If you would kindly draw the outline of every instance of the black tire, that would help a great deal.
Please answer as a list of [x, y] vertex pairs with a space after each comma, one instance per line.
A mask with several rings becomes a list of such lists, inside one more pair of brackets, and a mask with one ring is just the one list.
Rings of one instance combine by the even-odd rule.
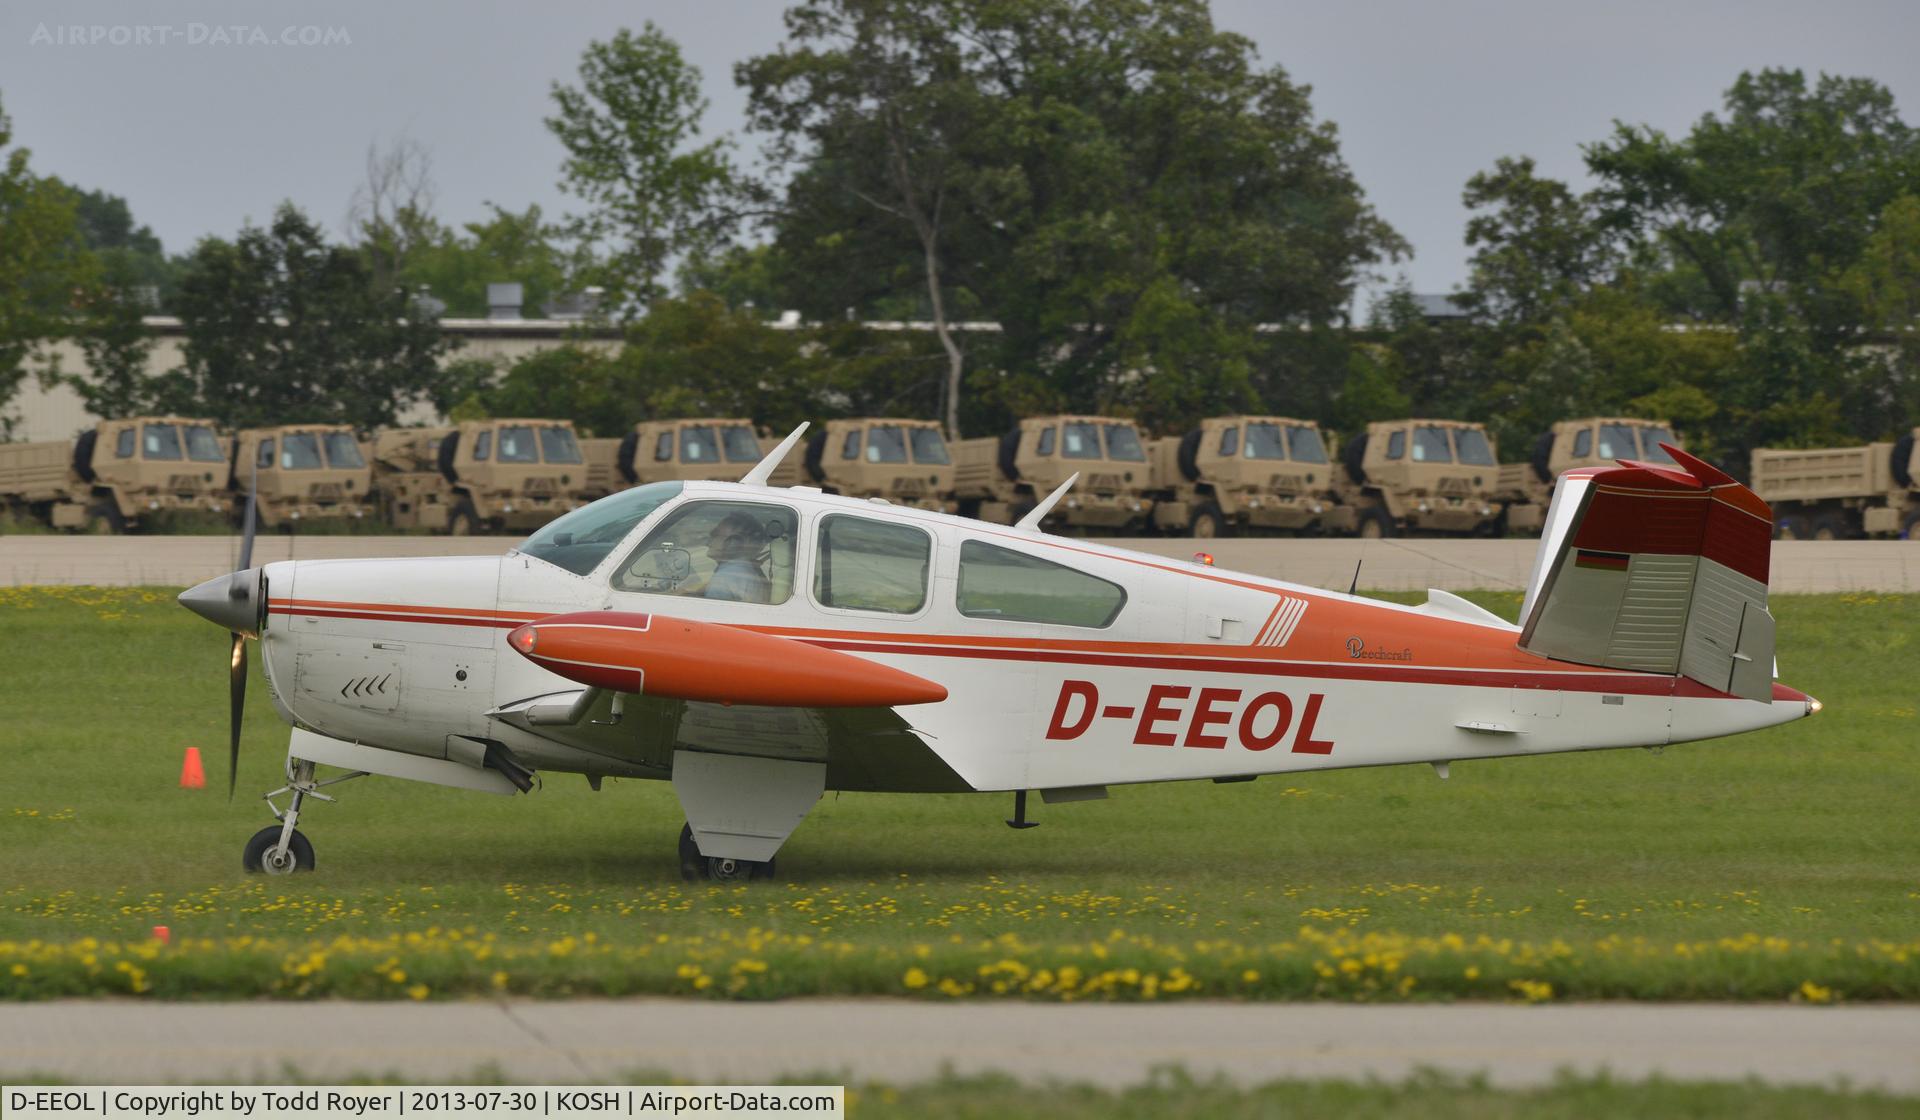
[[127, 528], [125, 519], [114, 500], [110, 497], [97, 499], [87, 508], [85, 532], [94, 535], [123, 535]]
[[635, 459], [638, 447], [639, 434], [637, 429], [630, 427], [622, 437], [616, 451], [616, 464], [618, 472], [629, 486], [638, 485], [638, 476], [635, 464]]
[[806, 442], [803, 459], [805, 472], [808, 481], [815, 485], [821, 484], [825, 478], [822, 462], [826, 447], [827, 432], [822, 428], [814, 433]]
[[1363, 466], [1369, 437], [1364, 433], [1348, 441], [1342, 449], [1341, 456], [1343, 463], [1352, 482], [1363, 485], [1368, 481]]
[[690, 824], [684, 824], [678, 843], [678, 859], [681, 878], [688, 883], [707, 877], [707, 863], [701, 855], [693, 838]]
[[1391, 515], [1381, 506], [1371, 506], [1361, 511], [1359, 516], [1356, 536], [1365, 539], [1381, 539], [1399, 536], [1399, 529]]
[[288, 854], [293, 860], [292, 866], [270, 870], [265, 864], [266, 854], [278, 844], [283, 827], [277, 824], [262, 829], [249, 839], [243, 851], [243, 870], [252, 873], [289, 874], [301, 871], [312, 871], [315, 867], [315, 857], [312, 845], [302, 833], [295, 829], [290, 839]]
[[1017, 458], [1021, 434], [1020, 429], [1016, 428], [1002, 436], [997, 450], [997, 464], [1004, 478], [1010, 481], [1018, 481], [1019, 477]]
[[1804, 515], [1790, 514], [1776, 517], [1774, 533], [1774, 540], [1805, 540], [1810, 538], [1810, 523]]
[[75, 474], [85, 482], [90, 484], [95, 481], [97, 476], [91, 464], [98, 437], [98, 429], [88, 429], [76, 439], [71, 466]]
[[1810, 527], [1810, 539], [1821, 541], [1832, 541], [1849, 539], [1854, 535], [1844, 514], [1836, 513], [1827, 513], [1815, 518]]
[[1189, 482], [1197, 482], [1201, 476], [1197, 463], [1197, 455], [1203, 431], [1196, 428], [1183, 435], [1177, 448], [1177, 464], [1184, 478]]
[[454, 508], [448, 517], [447, 532], [449, 536], [462, 537], [477, 535], [481, 530], [482, 526], [470, 501], [462, 499]]
[[1217, 504], [1208, 500], [1196, 508], [1191, 519], [1189, 531], [1193, 539], [1215, 539], [1229, 535], [1226, 519]]
[[1554, 439], [1553, 433], [1549, 431], [1537, 437], [1530, 460], [1531, 465], [1538, 481], [1551, 485], [1555, 480], [1550, 468], [1551, 456]]
[[717, 857], [707, 857], [705, 861], [705, 877], [714, 882], [727, 883], [767, 880], [774, 877], [774, 861], [770, 860], [765, 862]]
[[455, 462], [460, 434], [457, 429], [443, 437], [438, 448], [436, 464], [443, 477], [450, 483], [458, 483], [458, 477]]
[[1890, 457], [1890, 472], [1895, 482], [1903, 488], [1913, 487], [1914, 479], [1909, 467], [1915, 444], [1914, 432], [1910, 431], [1895, 440]]

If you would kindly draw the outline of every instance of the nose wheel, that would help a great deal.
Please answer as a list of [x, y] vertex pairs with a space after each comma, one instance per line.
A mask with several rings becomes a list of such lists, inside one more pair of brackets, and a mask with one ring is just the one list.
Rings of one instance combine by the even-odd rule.
[[[263, 796], [278, 824], [262, 828], [249, 839], [243, 850], [243, 869], [250, 873], [285, 875], [314, 870], [315, 856], [312, 843], [295, 827], [307, 797], [330, 802], [336, 798], [317, 792], [322, 787], [366, 776], [366, 772], [358, 771], [319, 781], [315, 781], [315, 764], [311, 761], [289, 757], [287, 765], [287, 785]], [[284, 811], [275, 806], [273, 799], [283, 794], [290, 795], [289, 807]]]
[[678, 858], [682, 880], [692, 882], [703, 879], [718, 882], [738, 882], [773, 879], [775, 871], [775, 859], [764, 861], [702, 856], [688, 824], [683, 826], [678, 845]]

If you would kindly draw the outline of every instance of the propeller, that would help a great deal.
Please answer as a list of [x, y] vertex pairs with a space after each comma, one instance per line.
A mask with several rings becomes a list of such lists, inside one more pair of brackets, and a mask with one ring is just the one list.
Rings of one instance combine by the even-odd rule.
[[262, 611], [263, 572], [251, 566], [257, 519], [257, 486], [258, 464], [256, 459], [243, 519], [243, 534], [237, 569], [228, 575], [213, 578], [180, 594], [180, 604], [229, 631], [231, 641], [229, 662], [230, 704], [229, 794], [230, 801], [237, 785], [237, 764], [248, 670], [244, 641], [251, 636], [257, 636]]

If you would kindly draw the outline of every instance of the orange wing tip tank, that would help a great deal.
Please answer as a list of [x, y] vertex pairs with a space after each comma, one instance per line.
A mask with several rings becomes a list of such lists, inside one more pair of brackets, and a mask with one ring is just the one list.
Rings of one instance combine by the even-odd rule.
[[642, 613], [591, 611], [549, 617], [518, 627], [507, 636], [510, 647], [543, 668], [581, 684], [618, 691], [694, 701], [765, 706], [826, 707], [887, 707], [938, 702], [949, 696], [945, 686], [873, 661], [795, 640], [736, 627]]

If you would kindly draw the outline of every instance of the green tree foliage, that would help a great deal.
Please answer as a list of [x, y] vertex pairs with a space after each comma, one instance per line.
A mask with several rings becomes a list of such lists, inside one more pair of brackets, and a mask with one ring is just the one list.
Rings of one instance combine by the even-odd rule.
[[161, 384], [148, 376], [154, 344], [143, 317], [160, 312], [172, 300], [179, 264], [168, 259], [158, 238], [146, 225], [136, 225], [126, 199], [103, 192], [71, 188], [79, 229], [91, 256], [89, 275], [75, 299], [73, 337], [85, 359], [85, 370], [59, 370], [53, 375], [77, 391], [91, 414], [111, 418], [157, 411], [161, 406]]
[[662, 281], [672, 257], [716, 245], [724, 232], [737, 182], [726, 139], [695, 144], [706, 102], [699, 92], [700, 72], [683, 60], [678, 46], [649, 21], [638, 34], [623, 28], [611, 40], [593, 42], [582, 57], [578, 86], [552, 85], [556, 113], [545, 122], [566, 150], [561, 189], [578, 197], [587, 207], [568, 227], [595, 261], [592, 281], [608, 291], [612, 307], [630, 313], [665, 293]]
[[1563, 182], [1537, 176], [1533, 159], [1501, 157], [1492, 170], [1471, 177], [1461, 201], [1473, 214], [1466, 227], [1466, 245], [1472, 249], [1470, 282], [1458, 298], [1470, 311], [1495, 325], [1539, 321], [1565, 307], [1591, 286], [1609, 279], [1617, 260], [1609, 233], [1598, 221], [1597, 207], [1591, 196], [1578, 196]]
[[815, 318], [923, 299], [937, 322], [958, 314], [994, 320], [1003, 329], [992, 362], [975, 361], [965, 395], [953, 391], [961, 360], [951, 353], [947, 415], [976, 430], [998, 428], [1008, 414], [1047, 406], [1131, 410], [1152, 426], [1169, 429], [1252, 396], [1253, 327], [1260, 323], [1324, 322], [1337, 318], [1366, 270], [1405, 246], [1368, 206], [1340, 156], [1333, 126], [1313, 120], [1307, 91], [1278, 68], [1259, 68], [1249, 40], [1217, 30], [1200, 0], [907, 0], [814, 0], [788, 13], [792, 45], [739, 67], [756, 126], [774, 133], [792, 170], [776, 245], [812, 284], [794, 297]]
[[403, 290], [378, 286], [361, 253], [326, 243], [313, 223], [290, 204], [282, 204], [269, 228], [246, 227], [234, 241], [202, 240], [187, 260], [176, 303], [187, 334], [186, 363], [168, 390], [185, 407], [235, 428], [298, 422], [346, 422], [364, 430], [394, 423], [400, 410], [434, 394], [443, 376], [437, 364], [447, 345], [434, 321]]
[[[74, 303], [92, 279], [94, 266], [79, 224], [73, 193], [55, 180], [35, 175], [29, 167], [29, 151], [11, 146], [11, 122], [0, 107], [0, 411], [12, 400], [27, 372], [27, 359], [36, 347], [72, 333]], [[0, 414], [0, 437], [11, 430], [12, 419]]]
[[1871, 333], [1871, 358], [1879, 367], [1881, 399], [1885, 402], [1885, 421], [1881, 429], [1863, 434], [1889, 436], [1913, 422], [1920, 423], [1920, 193], [1900, 195], [1881, 212], [1858, 260], [1845, 273], [1839, 282], [1863, 311], [1865, 328]]
[[549, 303], [569, 290], [576, 263], [558, 243], [553, 227], [546, 223], [537, 204], [517, 213], [489, 203], [490, 216], [484, 221], [466, 223], [459, 232], [434, 223], [409, 254], [399, 274], [400, 284], [411, 292], [427, 291], [445, 304], [448, 317], [484, 318], [488, 314], [487, 287], [490, 283], [515, 282], [523, 283], [523, 306], [531, 317], [539, 317]]

